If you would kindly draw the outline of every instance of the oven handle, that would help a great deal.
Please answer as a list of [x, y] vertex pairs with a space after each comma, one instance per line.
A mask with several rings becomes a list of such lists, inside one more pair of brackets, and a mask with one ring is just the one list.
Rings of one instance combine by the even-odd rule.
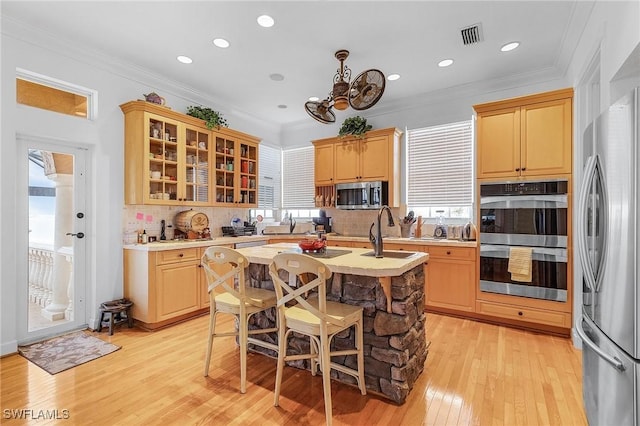
[[583, 275], [590, 290], [594, 291], [596, 286], [593, 268], [590, 261], [586, 242], [587, 234], [585, 221], [587, 212], [588, 194], [592, 184], [596, 167], [596, 156], [590, 156], [587, 160], [583, 175], [583, 181], [579, 193], [577, 226], [578, 232], [578, 250], [580, 262], [583, 270]]
[[[532, 247], [532, 260], [567, 263], [567, 249], [541, 247]], [[494, 245], [481, 244], [480, 251], [480, 257], [505, 258], [509, 258], [510, 252], [510, 246]]]
[[588, 337], [582, 326], [582, 322], [583, 318], [581, 314], [577, 319], [575, 323], [575, 328], [577, 333], [583, 342], [591, 348], [599, 356], [604, 360], [610, 364], [615, 368], [620, 371], [625, 371], [625, 367], [623, 363], [617, 358], [604, 352], [599, 346]]
[[567, 194], [545, 195], [539, 195], [505, 196], [489, 196], [481, 197], [480, 202], [481, 207], [498, 208], [504, 209], [511, 208], [567, 208], [568, 204], [568, 199]]

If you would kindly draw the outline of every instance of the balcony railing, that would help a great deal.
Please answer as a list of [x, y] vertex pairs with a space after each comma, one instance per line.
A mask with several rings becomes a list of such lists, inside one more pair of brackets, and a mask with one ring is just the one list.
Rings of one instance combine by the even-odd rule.
[[[67, 287], [68, 305], [63, 317], [68, 320], [72, 319], [73, 311], [72, 298], [73, 300], [73, 277], [71, 272], [66, 282], [56, 283], [54, 276], [54, 263], [56, 259], [53, 245], [30, 243], [28, 255], [29, 277], [29, 289], [28, 293], [30, 302], [44, 309], [52, 302], [54, 288], [61, 286]], [[73, 250], [69, 247], [63, 247], [58, 250], [58, 259], [64, 258], [68, 264], [69, 271], [72, 271], [73, 263]]]

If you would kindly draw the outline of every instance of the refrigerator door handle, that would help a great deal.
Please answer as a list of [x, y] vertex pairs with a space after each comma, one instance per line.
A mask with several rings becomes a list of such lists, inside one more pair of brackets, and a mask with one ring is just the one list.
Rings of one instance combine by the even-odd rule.
[[578, 233], [578, 252], [583, 271], [583, 275], [589, 288], [595, 292], [596, 285], [593, 268], [589, 260], [587, 245], [586, 240], [587, 236], [586, 223], [587, 204], [589, 199], [589, 192], [593, 180], [596, 167], [596, 156], [590, 156], [587, 160], [584, 171], [582, 185], [579, 192], [578, 211], [578, 221], [577, 225]]
[[620, 371], [625, 371], [625, 367], [621, 361], [616, 357], [610, 355], [606, 353], [601, 349], [588, 337], [583, 329], [582, 324], [582, 315], [576, 320], [575, 327], [578, 334], [582, 341], [586, 344], [603, 359], [610, 364], [615, 368]]

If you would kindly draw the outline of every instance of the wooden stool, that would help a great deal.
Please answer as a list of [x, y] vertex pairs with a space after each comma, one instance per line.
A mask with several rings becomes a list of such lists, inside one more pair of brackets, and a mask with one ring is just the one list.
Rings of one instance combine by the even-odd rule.
[[[103, 303], [100, 306], [101, 313], [100, 322], [97, 330], [98, 332], [102, 331], [102, 325], [108, 321], [109, 329], [109, 335], [113, 335], [114, 326], [126, 321], [129, 328], [133, 328], [133, 319], [130, 313], [130, 310], [133, 303], [126, 299], [121, 299]], [[109, 315], [108, 319], [104, 318], [107, 314]]]

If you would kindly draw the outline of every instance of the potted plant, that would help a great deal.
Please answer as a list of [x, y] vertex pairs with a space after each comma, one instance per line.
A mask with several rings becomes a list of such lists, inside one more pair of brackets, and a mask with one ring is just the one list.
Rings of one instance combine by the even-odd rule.
[[189, 106], [187, 109], [187, 115], [195, 117], [204, 120], [207, 128], [209, 129], [224, 127], [228, 127], [226, 120], [222, 117], [221, 113], [210, 108], [198, 106]]
[[359, 116], [349, 117], [350, 118], [345, 119], [339, 131], [339, 137], [345, 137], [349, 135], [352, 135], [358, 138], [363, 138], [366, 132], [372, 129], [372, 125], [368, 125], [366, 119]]

